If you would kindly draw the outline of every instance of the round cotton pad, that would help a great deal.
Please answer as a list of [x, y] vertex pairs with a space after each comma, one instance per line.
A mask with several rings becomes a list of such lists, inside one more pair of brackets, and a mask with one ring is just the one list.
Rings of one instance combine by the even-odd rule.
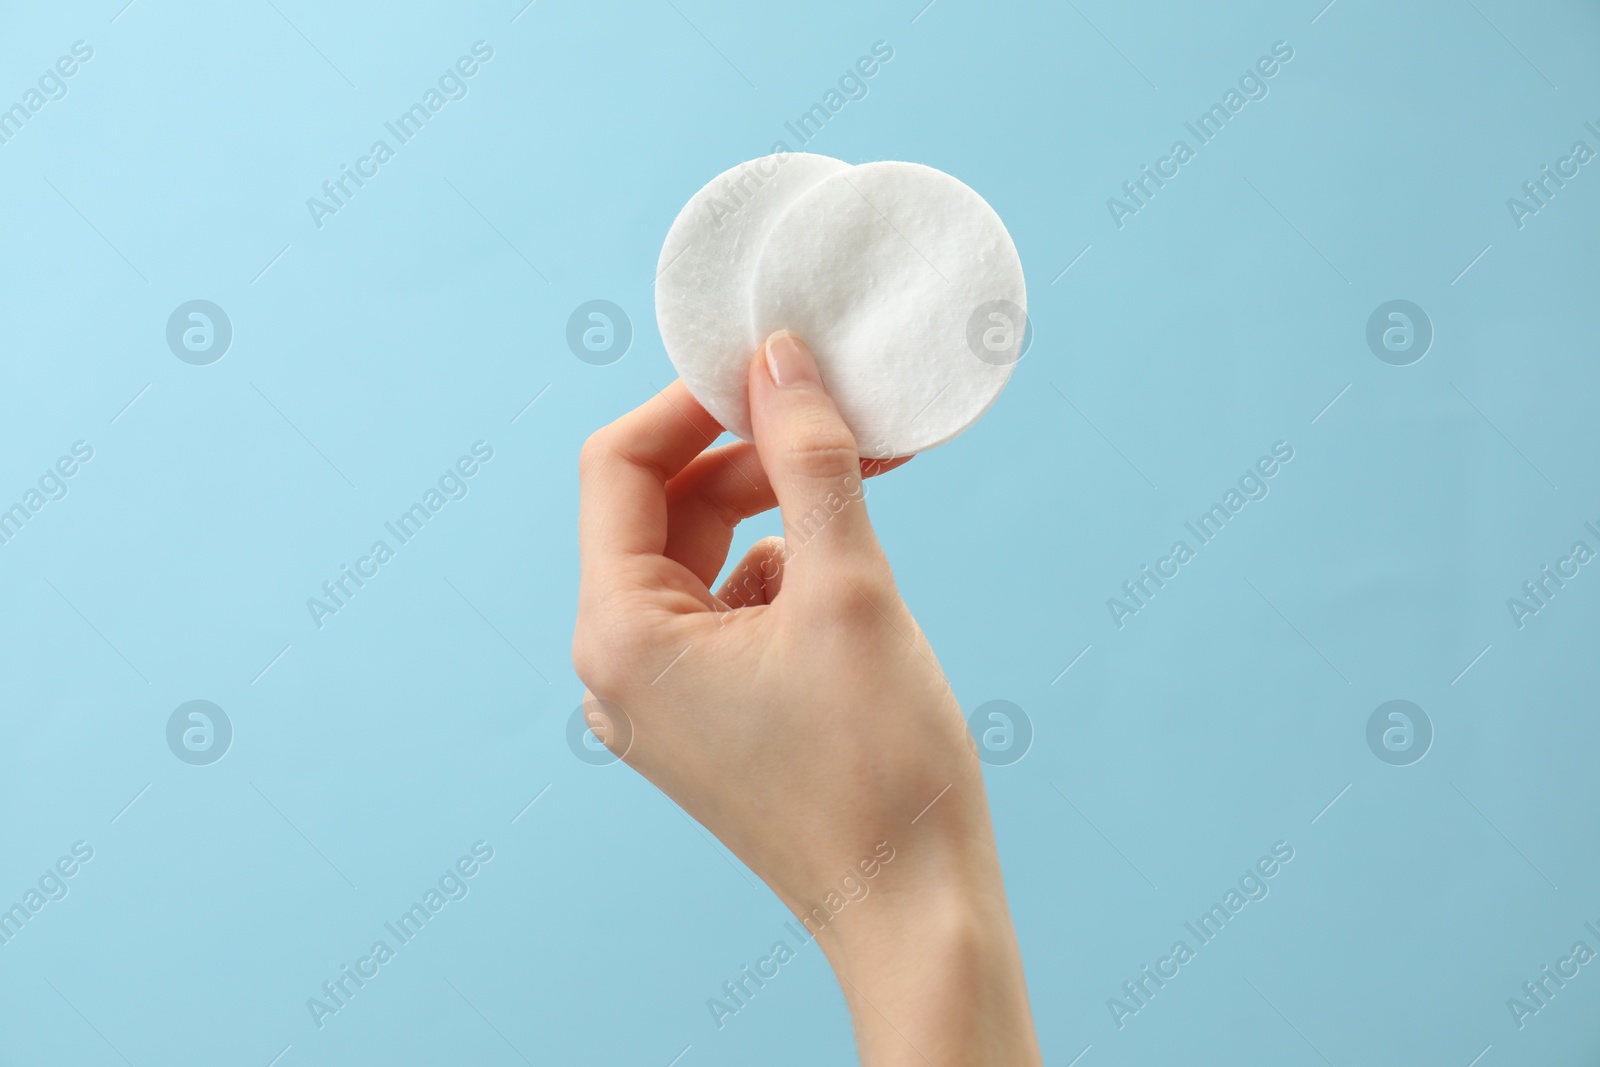
[[862, 455], [883, 458], [913, 454], [946, 442], [971, 426], [997, 398], [1022, 351], [1026, 325], [1025, 281], [1019, 255], [999, 216], [977, 193], [953, 177], [921, 164], [879, 161], [840, 171], [814, 184], [783, 214], [768, 236], [751, 284], [751, 320], [757, 338], [784, 327], [795, 330], [811, 347], [827, 387], [855, 435]]
[[701, 188], [678, 214], [668, 233], [658, 262], [655, 292], [658, 325], [667, 354], [693, 395], [720, 424], [742, 437], [751, 439], [746, 374], [750, 359], [766, 335], [752, 336], [749, 314], [750, 278], [771, 226], [803, 192], [828, 175], [848, 170], [848, 163], [816, 154], [787, 153], [759, 158], [731, 168]]

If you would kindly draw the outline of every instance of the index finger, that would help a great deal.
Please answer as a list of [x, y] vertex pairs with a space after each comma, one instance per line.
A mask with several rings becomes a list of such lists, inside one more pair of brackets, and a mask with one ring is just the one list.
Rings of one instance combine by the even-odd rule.
[[586, 582], [632, 554], [662, 555], [668, 536], [665, 484], [714, 441], [723, 429], [689, 393], [681, 380], [676, 380], [644, 404], [591, 435], [580, 454], [580, 508], [579, 527], [581, 575]]

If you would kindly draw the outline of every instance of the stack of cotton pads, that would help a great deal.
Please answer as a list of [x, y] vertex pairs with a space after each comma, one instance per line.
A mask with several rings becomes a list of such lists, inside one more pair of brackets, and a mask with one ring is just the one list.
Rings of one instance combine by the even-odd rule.
[[691, 393], [726, 429], [752, 439], [747, 390], [749, 362], [769, 333], [784, 328], [795, 330], [813, 350], [823, 379], [866, 457], [886, 458], [913, 454], [949, 441], [973, 424], [998, 397], [1026, 343], [1026, 291], [1020, 258], [999, 216], [977, 193], [956, 179], [931, 167], [907, 162], [878, 162], [856, 166], [812, 153], [784, 153], [746, 162], [719, 175], [693, 196], [668, 231], [658, 264], [655, 311], [666, 351]]

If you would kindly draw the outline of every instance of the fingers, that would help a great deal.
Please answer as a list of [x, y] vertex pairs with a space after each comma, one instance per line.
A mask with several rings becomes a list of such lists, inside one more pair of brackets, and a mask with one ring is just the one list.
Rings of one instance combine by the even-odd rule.
[[[777, 506], [777, 499], [755, 445], [742, 441], [705, 451], [668, 484], [668, 536], [664, 555], [682, 564], [709, 587], [725, 563], [735, 527], [744, 520]], [[909, 456], [885, 460], [862, 460], [862, 474], [867, 478], [892, 470], [911, 460]]]
[[717, 599], [729, 609], [748, 607], [771, 603], [781, 589], [786, 552], [785, 541], [779, 537], [766, 537], [755, 543], [731, 572], [717, 593]]
[[590, 436], [580, 456], [580, 551], [584, 581], [598, 577], [629, 555], [662, 553], [667, 543], [668, 519], [665, 486], [721, 432], [721, 426], [692, 398], [681, 381], [675, 381], [648, 402]]
[[825, 389], [816, 363], [802, 339], [786, 329], [770, 336], [748, 371], [750, 398], [757, 449], [781, 507], [785, 536], [790, 549], [791, 586], [797, 579], [802, 587], [835, 575], [861, 574], [884, 563], [881, 551], [866, 514], [857, 443]]
[[[592, 588], [602, 575], [616, 576], [628, 557], [654, 556], [673, 571], [669, 585], [700, 588], [690, 599], [708, 600], [707, 588], [724, 564], [735, 524], [781, 503], [790, 547], [812, 547], [820, 569], [831, 552], [859, 565], [882, 557], [862, 506], [862, 478], [896, 468], [910, 458], [858, 461], [855, 442], [823, 387], [805, 344], [785, 330], [751, 362], [750, 393], [758, 444], [741, 443], [705, 451], [722, 429], [678, 380], [640, 407], [593, 434], [580, 455], [580, 548], [583, 582]], [[662, 573], [654, 567], [628, 569], [637, 585], [642, 576]]]
[[709, 587], [724, 565], [736, 524], [775, 506], [775, 497], [754, 445], [742, 441], [709, 450], [695, 459], [667, 487], [668, 515], [668, 536], [664, 554], [687, 568]]
[[580, 533], [581, 579], [572, 653], [577, 674], [599, 697], [610, 699], [633, 684], [640, 663], [653, 661], [663, 644], [675, 643], [680, 622], [714, 608], [708, 589], [679, 564], [662, 556], [668, 533], [666, 487], [722, 429], [677, 381], [645, 404], [591, 435], [580, 456]]

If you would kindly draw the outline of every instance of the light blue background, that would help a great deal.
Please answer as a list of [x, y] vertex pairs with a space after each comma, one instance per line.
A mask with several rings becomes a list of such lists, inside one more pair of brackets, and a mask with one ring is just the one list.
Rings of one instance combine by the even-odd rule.
[[[851, 161], [910, 158], [948, 170], [985, 195], [1009, 225], [1027, 270], [1037, 340], [996, 407], [967, 435], [873, 485], [869, 504], [905, 594], [968, 708], [1001, 697], [1026, 709], [1037, 735], [1024, 760], [986, 773], [1046, 1063], [1591, 1064], [1600, 1053], [1600, 964], [1590, 965], [1519, 1031], [1505, 1003], [1600, 921], [1595, 640], [1600, 572], [1588, 566], [1519, 631], [1505, 602], [1600, 520], [1595, 419], [1600, 164], [1591, 164], [1519, 230], [1505, 202], [1600, 122], [1594, 4], [1487, 1], [1185, 4], [830, 2], [775, 7], [706, 0], [416, 5], [103, 1], [7, 7], [0, 17], [0, 105], [10, 104], [79, 39], [95, 56], [0, 151], [0, 506], [10, 506], [78, 439], [95, 457], [1, 552], [0, 904], [10, 904], [79, 839], [96, 855], [0, 954], [0, 1064], [374, 1064], [807, 1064], [854, 1062], [848, 1015], [814, 945], [719, 1031], [704, 1002], [784, 933], [780, 903], [659, 793], [624, 768], [582, 764], [563, 739], [581, 690], [567, 659], [575, 598], [575, 455], [584, 437], [671, 380], [651, 312], [655, 257], [676, 210], [711, 175], [765, 151], [878, 40], [895, 56], [807, 147]], [[471, 885], [319, 1032], [305, 1003], [478, 839], [496, 850]], [[1106, 1004], [1278, 840], [1296, 857], [1199, 957], [1119, 1031]], [[1280, 439], [1295, 458], [1144, 610], [1118, 630], [1105, 603]], [[480, 439], [495, 459], [322, 630], [304, 604]], [[305, 205], [479, 39], [494, 59], [322, 229]], [[1121, 230], [1105, 205], [1279, 40], [1295, 58]], [[1437, 332], [1426, 359], [1394, 368], [1366, 348], [1367, 315], [1394, 297], [1421, 304]], [[1421, 763], [1390, 767], [1366, 747], [1367, 716], [1394, 697], [1422, 705], [1437, 734]], [[226, 308], [236, 336], [220, 363], [190, 367], [166, 348], [167, 315], [196, 297]], [[223, 761], [189, 767], [166, 748], [168, 714], [196, 697], [224, 707], [236, 733]], [[632, 316], [633, 348], [610, 367], [579, 362], [563, 340], [570, 312], [600, 297]], [[734, 552], [777, 526], [767, 516], [742, 529]]]

